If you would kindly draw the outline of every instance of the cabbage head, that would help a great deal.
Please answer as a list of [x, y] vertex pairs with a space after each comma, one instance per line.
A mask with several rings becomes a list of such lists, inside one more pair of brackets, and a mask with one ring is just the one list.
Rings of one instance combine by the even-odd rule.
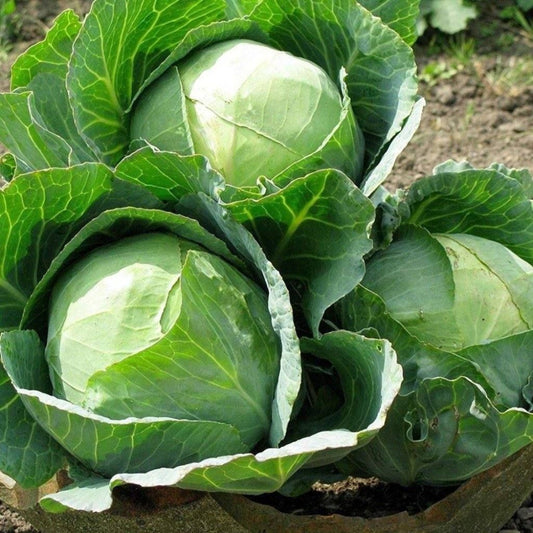
[[[254, 185], [258, 176], [274, 177], [288, 166], [321, 148], [333, 134], [346, 113], [353, 124], [345, 143], [356, 146], [356, 175], [361, 171], [364, 152], [364, 138], [350, 106], [344, 106], [340, 91], [322, 68], [307, 60], [256, 42], [241, 39], [221, 42], [191, 54], [171, 69], [144, 91], [133, 112], [130, 131], [132, 139], [143, 139], [163, 150], [186, 152], [191, 141], [195, 152], [207, 156], [212, 165], [233, 185]], [[337, 145], [339, 159], [348, 155], [343, 145]], [[175, 120], [173, 128], [168, 120]]]
[[64, 271], [53, 287], [49, 315], [48, 338], [45, 352], [55, 396], [72, 402], [100, 415], [116, 419], [153, 416], [226, 423], [236, 427], [245, 446], [234, 449], [221, 443], [220, 453], [227, 454], [249, 449], [269, 433], [271, 410], [280, 361], [279, 344], [272, 328], [265, 292], [228, 263], [195, 244], [165, 233], [149, 233], [126, 238], [105, 247], [97, 248]]
[[470, 346], [485, 344], [497, 339], [533, 329], [533, 266], [518, 256], [502, 244], [476, 235], [460, 234], [432, 234], [434, 241], [430, 243], [427, 236], [399, 238], [384, 251], [375, 255], [367, 265], [367, 271], [362, 284], [382, 298], [391, 316], [421, 341], [448, 351], [457, 351]]

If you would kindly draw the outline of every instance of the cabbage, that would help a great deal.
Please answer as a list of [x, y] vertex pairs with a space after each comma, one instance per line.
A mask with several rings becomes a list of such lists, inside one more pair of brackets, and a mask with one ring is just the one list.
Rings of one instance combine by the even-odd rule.
[[[195, 152], [206, 156], [212, 165], [234, 186], [254, 185], [258, 176], [274, 177], [291, 164], [318, 150], [326, 142], [346, 114], [354, 124], [350, 135], [343, 140], [348, 147], [355, 146], [357, 177], [362, 167], [364, 151], [364, 138], [355, 120], [351, 106], [344, 107], [339, 90], [323, 69], [309, 61], [250, 40], [231, 40], [219, 43], [191, 54], [144, 91], [133, 112], [130, 132], [133, 139], [144, 139], [161, 149], [179, 152], [186, 149], [182, 137], [190, 139]], [[185, 100], [182, 122], [175, 116], [176, 130], [169, 128], [169, 119]], [[349, 157], [352, 151], [341, 144], [336, 147], [340, 158]]]
[[[456, 351], [469, 346], [488, 343], [499, 338], [533, 329], [533, 267], [502, 244], [485, 238], [466, 234], [434, 234], [435, 243], [427, 242], [425, 247], [421, 247], [422, 240], [412, 236], [399, 239], [383, 252], [375, 256], [368, 263], [363, 285], [377, 294], [383, 299], [392, 317], [401, 323], [412, 335], [443, 350]], [[442, 262], [443, 257], [447, 258], [448, 264]]]
[[499, 164], [479, 171], [466, 163], [447, 162], [435, 169], [435, 174], [415, 182], [404, 196], [384, 198], [386, 213], [395, 212], [395, 217], [383, 217], [381, 234], [386, 237], [367, 258], [365, 275], [360, 285], [336, 305], [338, 326], [391, 340], [404, 370], [402, 390], [391, 406], [385, 426], [376, 439], [363, 449], [355, 451], [338, 466], [348, 473], [356, 472], [407, 485], [415, 482], [435, 485], [456, 484], [496, 464], [533, 441], [533, 238], [532, 181], [529, 171], [511, 170]]
[[[237, 428], [247, 449], [266, 436], [270, 427], [271, 408], [280, 361], [279, 343], [272, 328], [265, 293], [233, 267], [198, 246], [172, 235], [152, 233], [125, 238], [113, 244], [95, 250], [66, 270], [54, 285], [49, 314], [48, 339], [45, 351], [55, 395], [103, 416], [116, 418], [160, 416], [181, 419], [223, 422]], [[226, 449], [221, 441], [221, 453], [235, 453], [243, 449]], [[216, 305], [207, 301], [215, 297]]]

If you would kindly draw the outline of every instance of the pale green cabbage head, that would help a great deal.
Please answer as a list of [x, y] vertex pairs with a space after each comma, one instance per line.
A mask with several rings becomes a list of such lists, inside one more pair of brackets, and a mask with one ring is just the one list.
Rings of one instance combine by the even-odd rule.
[[131, 417], [168, 417], [176, 419], [203, 420], [229, 423], [239, 429], [243, 441], [250, 447], [268, 433], [271, 417], [271, 406], [279, 368], [278, 342], [272, 329], [265, 295], [261, 289], [219, 257], [186, 240], [164, 233], [150, 233], [126, 238], [93, 251], [66, 270], [55, 284], [51, 300], [46, 354], [55, 395], [86, 408], [97, 414], [116, 419]]
[[[238, 186], [253, 185], [259, 176], [272, 178], [292, 164], [310, 155], [326, 144], [347, 112], [354, 124], [351, 135], [343, 141], [356, 146], [358, 157], [363, 158], [364, 142], [350, 107], [345, 105], [338, 87], [323, 69], [310, 61], [253, 41], [239, 39], [221, 42], [195, 52], [179, 63], [176, 69], [171, 69], [144, 92], [132, 116], [131, 137], [145, 139], [161, 149], [182, 152], [191, 143], [194, 152], [206, 156], [213, 167], [221, 173], [229, 183]], [[353, 150], [339, 144], [336, 149], [338, 159], [349, 157]], [[165, 113], [176, 116], [172, 119], [159, 116]]]
[[455, 351], [471, 346], [484, 344], [507, 336], [530, 330], [533, 326], [533, 267], [502, 244], [488, 239], [466, 234], [433, 234], [433, 246], [429, 247], [426, 242], [409, 239], [400, 239], [369, 261], [363, 285], [379, 295], [385, 302], [389, 313], [419, 339], [445, 350]]

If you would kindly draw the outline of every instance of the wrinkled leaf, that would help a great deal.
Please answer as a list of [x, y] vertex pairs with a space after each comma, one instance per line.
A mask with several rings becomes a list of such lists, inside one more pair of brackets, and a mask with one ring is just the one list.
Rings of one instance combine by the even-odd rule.
[[[0, 458], [0, 471], [5, 474], [20, 481], [21, 486], [31, 487], [45, 483], [63, 466], [65, 460], [64, 451], [39, 425], [30, 415], [12, 384], [2, 364], [0, 364], [0, 432], [2, 439]], [[5, 350], [17, 349], [16, 345], [12, 347], [9, 340], [5, 338], [0, 336], [0, 356], [3, 361]]]
[[364, 274], [363, 256], [370, 250], [372, 245], [368, 233], [375, 213], [371, 203], [345, 175], [332, 169], [316, 172], [295, 180], [277, 192], [260, 198], [227, 204], [227, 208], [238, 222], [243, 223], [257, 238], [270, 261], [294, 287], [313, 332], [317, 334], [320, 321], [326, 309], [356, 286]]
[[292, 431], [296, 434], [310, 434], [321, 429], [346, 429], [363, 432], [369, 439], [373, 437], [376, 429], [383, 426], [388, 408], [399, 391], [403, 376], [402, 367], [396, 362], [396, 354], [388, 340], [371, 339], [349, 331], [339, 330], [325, 334], [318, 339], [302, 339], [302, 352], [316, 357], [332, 364], [340, 382], [343, 394], [343, 403], [339, 408], [323, 417], [318, 418], [316, 413], [320, 411], [319, 407], [312, 404], [306, 405], [292, 424]]
[[399, 396], [391, 408], [385, 427], [368, 445], [354, 452], [339, 465], [346, 472], [375, 475], [384, 480], [407, 485], [415, 482], [440, 485], [457, 483], [493, 466], [533, 441], [533, 415], [522, 409], [514, 408], [503, 411], [496, 409], [480, 386], [466, 378], [462, 377], [453, 380], [442, 378], [425, 379], [419, 386], [416, 391], [406, 396]]
[[[179, 420], [166, 417], [129, 418], [118, 420], [96, 415], [76, 405], [52, 396], [43, 346], [35, 332], [19, 330], [5, 333], [2, 337], [2, 353], [7, 372], [26, 408], [35, 420], [40, 420], [46, 431], [70, 453], [93, 471], [108, 477], [117, 472], [143, 472], [159, 467], [171, 467], [184, 463], [193, 462], [225, 453], [237, 453], [245, 451], [246, 447], [240, 439], [238, 431], [231, 425], [218, 422], [191, 420]], [[26, 371], [31, 366], [32, 372]]]
[[533, 265], [533, 211], [531, 201], [527, 194], [527, 189], [520, 181], [494, 170], [486, 170], [466, 170], [462, 172], [444, 172], [416, 181], [408, 190], [407, 201], [411, 213], [406, 221], [424, 227], [432, 233], [468, 233], [499, 242]]
[[[95, 160], [94, 156], [83, 139], [78, 132], [74, 123], [73, 114], [66, 85], [68, 66], [73, 43], [80, 29], [81, 25], [79, 18], [72, 10], [66, 10], [60, 14], [44, 40], [35, 44], [17, 59], [12, 67], [11, 90], [27, 90], [32, 91], [36, 109], [43, 122], [44, 126], [63, 139], [72, 147], [71, 163]], [[32, 167], [36, 169], [43, 167]]]
[[183, 157], [173, 152], [156, 151], [151, 147], [145, 147], [125, 157], [116, 167], [115, 175], [121, 179], [141, 185], [162, 201], [167, 202], [177, 202], [184, 196], [192, 193], [203, 192], [217, 199], [223, 184], [223, 178], [210, 167], [206, 159], [199, 155]]
[[76, 167], [52, 169], [19, 176], [0, 192], [0, 292], [1, 308], [0, 329], [9, 329], [17, 326], [28, 298], [58, 252], [83, 224], [105, 209], [127, 204], [150, 207], [157, 205], [155, 198], [135, 186], [114, 179], [110, 170], [100, 164], [84, 164]]

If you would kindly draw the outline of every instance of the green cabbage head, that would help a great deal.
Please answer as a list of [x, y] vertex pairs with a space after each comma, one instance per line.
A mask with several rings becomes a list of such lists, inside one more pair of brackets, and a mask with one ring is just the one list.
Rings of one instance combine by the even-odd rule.
[[[93, 251], [68, 268], [55, 283], [51, 299], [46, 354], [55, 395], [103, 416], [114, 419], [153, 417], [221, 422], [237, 428], [248, 450], [269, 432], [271, 416], [271, 408], [279, 367], [279, 344], [272, 329], [265, 293], [227, 262], [196, 244], [166, 233], [148, 233], [126, 238]], [[221, 453], [234, 453], [239, 450], [225, 449]]]
[[[349, 145], [357, 147], [356, 156], [360, 161], [355, 165], [360, 169], [364, 152], [364, 138], [355, 120], [351, 106], [346, 106], [338, 87], [323, 69], [310, 61], [250, 40], [239, 39], [221, 42], [199, 50], [188, 56], [168, 71], [145, 90], [132, 115], [130, 134], [133, 139], [144, 139], [160, 149], [184, 153], [192, 143], [195, 152], [204, 155], [229, 183], [237, 186], [254, 185], [258, 176], [274, 177], [292, 164], [305, 158], [324, 146], [347, 115], [353, 126], [345, 140]], [[351, 156], [344, 143], [336, 146], [333, 154], [341, 160]]]
[[397, 240], [386, 250], [369, 261], [363, 285], [379, 295], [384, 301], [391, 316], [404, 325], [408, 331], [423, 341], [442, 349], [455, 352], [466, 347], [484, 344], [511, 335], [533, 329], [533, 267], [502, 244], [495, 241], [469, 234], [433, 234], [433, 243], [429, 236], [422, 240], [407, 238]]

